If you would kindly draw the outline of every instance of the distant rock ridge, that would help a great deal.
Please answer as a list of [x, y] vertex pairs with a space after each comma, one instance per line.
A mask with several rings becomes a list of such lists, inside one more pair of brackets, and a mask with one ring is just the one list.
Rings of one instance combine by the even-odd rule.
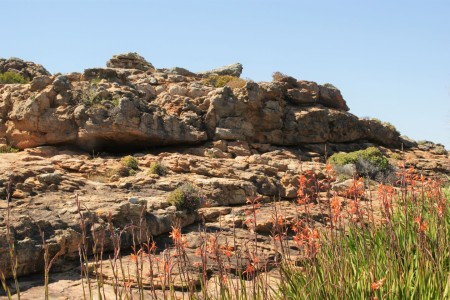
[[45, 145], [72, 144], [90, 150], [105, 147], [154, 147], [168, 145], [199, 144], [215, 140], [236, 141], [283, 146], [295, 146], [309, 144], [369, 142], [390, 147], [399, 147], [407, 142], [411, 146], [414, 142], [403, 140], [395, 128], [379, 121], [361, 119], [348, 112], [349, 108], [338, 89], [329, 84], [321, 85], [311, 81], [300, 80], [275, 72], [273, 81], [256, 83], [248, 80], [239, 79], [240, 86], [227, 85], [222, 87], [214, 87], [204, 78], [210, 76], [230, 76], [239, 77], [242, 71], [242, 64], [235, 64], [196, 74], [183, 68], [157, 69], [137, 53], [127, 53], [113, 56], [107, 63], [107, 68], [86, 69], [83, 74], [77, 73], [51, 76], [42, 66], [19, 60], [0, 60], [0, 71], [4, 71], [13, 66], [33, 80], [28, 84], [10, 84], [0, 85], [0, 139], [4, 139], [8, 144], [21, 149]]

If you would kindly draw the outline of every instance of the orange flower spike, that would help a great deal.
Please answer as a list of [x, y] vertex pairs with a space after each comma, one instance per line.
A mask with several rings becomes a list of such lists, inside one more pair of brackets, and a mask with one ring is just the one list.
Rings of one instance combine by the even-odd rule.
[[181, 242], [181, 237], [182, 237], [181, 233], [181, 229], [178, 227], [176, 227], [172, 226], [172, 230], [169, 235], [174, 242], [174, 243], [178, 243]]
[[156, 243], [154, 240], [151, 244], [150, 249], [149, 247], [148, 251], [151, 252], [157, 249]]
[[255, 272], [255, 268], [249, 263], [248, 262], [245, 270], [243, 273], [244, 274], [251, 274]]
[[306, 183], [307, 179], [305, 175], [300, 175], [299, 181], [299, 185], [302, 187], [304, 187]]
[[314, 229], [312, 233], [312, 237], [317, 240], [319, 239], [319, 231], [316, 229]]
[[138, 256], [132, 253], [130, 256], [130, 258], [133, 262], [137, 263], [138, 261]]
[[225, 247], [227, 248], [222, 250], [224, 255], [228, 258], [229, 258], [233, 255], [232, 251], [232, 247], [231, 246], [227, 246], [229, 247]]
[[221, 277], [223, 283], [226, 284], [228, 283], [228, 279], [227, 275], [222, 275], [222, 279]]
[[383, 278], [379, 280], [372, 283], [371, 286], [371, 290], [374, 291], [380, 289], [383, 285], [386, 279], [387, 278]]
[[418, 225], [419, 229], [420, 232], [424, 233], [428, 228], [428, 224], [427, 224], [422, 216], [420, 216], [415, 218], [414, 217], [414, 222]]
[[437, 209], [437, 210], [439, 218], [442, 218], [444, 215], [445, 210], [445, 206], [444, 202], [440, 202], [439, 204], [438, 202]]

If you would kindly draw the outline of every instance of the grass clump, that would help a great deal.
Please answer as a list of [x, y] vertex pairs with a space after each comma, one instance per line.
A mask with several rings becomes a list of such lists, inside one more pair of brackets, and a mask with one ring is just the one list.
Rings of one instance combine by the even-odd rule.
[[0, 145], [0, 153], [15, 153], [19, 152], [19, 149], [13, 147], [8, 145]]
[[232, 88], [241, 88], [245, 86], [246, 82], [247, 81], [238, 77], [227, 75], [218, 76], [218, 75], [207, 77], [204, 81], [205, 84], [213, 86], [217, 88], [228, 86]]
[[179, 210], [185, 210], [191, 213], [196, 211], [200, 207], [203, 200], [203, 196], [201, 196], [200, 192], [190, 184], [187, 183], [176, 189], [170, 193], [167, 200], [169, 204], [174, 205]]
[[339, 172], [339, 168], [349, 164], [352, 164], [356, 166], [356, 169], [359, 175], [364, 176], [368, 176], [373, 178], [380, 173], [388, 173], [392, 168], [388, 160], [384, 155], [378, 148], [374, 147], [370, 147], [364, 150], [361, 150], [348, 153], [336, 153], [331, 156], [327, 161], [336, 168], [334, 169]]
[[9, 71], [0, 74], [0, 83], [5, 84], [11, 84], [16, 83], [23, 84], [28, 83], [28, 80], [18, 73]]
[[152, 162], [148, 170], [148, 174], [153, 174], [161, 176], [164, 176], [167, 172], [167, 170], [161, 163], [157, 162]]
[[126, 167], [130, 169], [130, 170], [134, 170], [134, 171], [138, 170], [138, 160], [134, 157], [130, 155], [123, 157], [121, 161], [121, 164]]

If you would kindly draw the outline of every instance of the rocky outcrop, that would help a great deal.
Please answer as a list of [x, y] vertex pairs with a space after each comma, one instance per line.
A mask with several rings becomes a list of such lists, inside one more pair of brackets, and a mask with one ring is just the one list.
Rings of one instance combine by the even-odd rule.
[[243, 70], [243, 68], [242, 64], [238, 63], [234, 63], [229, 65], [223, 66], [219, 68], [207, 71], [201, 72], [197, 74], [205, 77], [210, 76], [222, 76], [227, 75], [229, 76], [240, 77], [241, 74]]
[[[78, 145], [88, 150], [111, 148], [144, 148], [171, 145], [201, 144], [207, 141], [222, 140], [288, 146], [324, 143], [345, 143], [365, 141], [392, 147], [400, 146], [402, 140], [395, 129], [383, 123], [369, 120], [362, 120], [347, 112], [348, 108], [339, 90], [328, 84], [322, 85], [309, 81], [300, 81], [288, 76], [277, 78], [272, 82], [257, 83], [249, 81], [241, 88], [215, 88], [185, 69], [177, 68], [148, 73], [142, 71], [154, 70], [153, 66], [135, 53], [114, 56], [108, 63], [109, 68], [86, 69], [83, 75], [75, 73], [57, 76], [38, 76], [28, 85], [6, 85], [0, 89], [0, 129], [0, 138], [5, 138], [9, 144], [21, 149], [43, 145], [66, 144]], [[240, 64], [217, 69], [216, 74], [231, 74], [232, 70], [241, 70]]]
[[154, 71], [155, 69], [152, 64], [146, 61], [143, 57], [138, 54], [134, 52], [129, 53], [114, 55], [107, 63], [107, 67], [114, 68], [131, 69], [135, 69], [145, 71]]
[[37, 64], [17, 58], [13, 58], [7, 59], [0, 58], [0, 73], [4, 73], [9, 71], [16, 72], [23, 76], [25, 79], [30, 80], [38, 76], [50, 76], [50, 73], [41, 65]]

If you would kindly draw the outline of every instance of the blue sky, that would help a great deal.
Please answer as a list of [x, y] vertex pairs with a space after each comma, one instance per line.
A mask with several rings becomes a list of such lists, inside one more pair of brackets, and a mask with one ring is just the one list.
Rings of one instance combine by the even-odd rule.
[[391, 1], [334, 0], [324, 1], [281, 0], [275, 1], [232, 0], [176, 1], [96, 1], [42, 0], [38, 1], [0, 0], [3, 24], [0, 36], [0, 57], [17, 57], [43, 64], [51, 73], [79, 71], [89, 67], [102, 66], [114, 54], [132, 51], [138, 52], [158, 68], [178, 66], [200, 71], [239, 61], [244, 65], [243, 76], [258, 81], [270, 81], [273, 71], [280, 71], [297, 78], [324, 83], [328, 82], [340, 88], [352, 112], [359, 117], [374, 117], [394, 124], [400, 132], [417, 140], [426, 139], [442, 143], [450, 150], [450, 1], [405, 1], [401, 0]]

